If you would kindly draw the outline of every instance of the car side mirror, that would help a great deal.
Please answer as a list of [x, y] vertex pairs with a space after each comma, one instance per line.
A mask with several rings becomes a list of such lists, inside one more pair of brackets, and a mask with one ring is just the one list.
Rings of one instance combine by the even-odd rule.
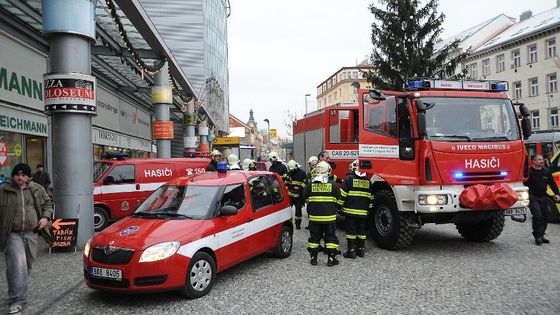
[[110, 184], [114, 184], [115, 182], [115, 180], [113, 176], [108, 176], [104, 178], [103, 183], [104, 184], [108, 185]]
[[238, 212], [237, 208], [233, 206], [229, 205], [226, 205], [219, 209], [219, 216], [232, 216], [237, 214]]

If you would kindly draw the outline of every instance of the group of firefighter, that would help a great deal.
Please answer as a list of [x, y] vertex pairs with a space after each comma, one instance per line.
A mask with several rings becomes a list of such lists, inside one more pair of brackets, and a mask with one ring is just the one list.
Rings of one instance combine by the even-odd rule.
[[[346, 258], [354, 259], [358, 256], [364, 258], [368, 211], [373, 207], [373, 195], [370, 189], [370, 182], [365, 173], [359, 172], [358, 159], [350, 163], [348, 172], [343, 180], [331, 173], [331, 169], [328, 152], [324, 151], [315, 156], [311, 156], [308, 161], [310, 170], [307, 174], [296, 161], [291, 160], [287, 163], [287, 167], [282, 163], [277, 152], [271, 152], [268, 157], [271, 164], [269, 170], [280, 175], [288, 189], [291, 205], [295, 207], [295, 227], [300, 231], [302, 220], [302, 208], [306, 203], [309, 224], [306, 228], [310, 231], [307, 247], [311, 257], [310, 264], [317, 265], [319, 251], [328, 255], [327, 266], [334, 266], [340, 264], [336, 257], [339, 253], [339, 243], [336, 233], [336, 221], [338, 212], [345, 216], [347, 251], [342, 255]], [[228, 170], [256, 170], [254, 160], [246, 159], [241, 163], [235, 154], [230, 154], [227, 159]], [[207, 171], [216, 171], [219, 163], [222, 159], [221, 151], [215, 150], [212, 154], [212, 160]], [[321, 246], [321, 240], [325, 242]]]
[[[373, 204], [373, 195], [370, 190], [370, 182], [365, 173], [359, 172], [358, 159], [350, 163], [348, 172], [342, 181], [331, 172], [328, 153], [324, 151], [317, 156], [310, 157], [308, 162], [310, 170], [307, 174], [294, 159], [289, 161], [286, 173], [279, 173], [283, 178], [287, 187], [292, 206], [295, 206], [295, 225], [297, 230], [301, 229], [303, 204], [307, 203], [307, 209], [309, 224], [307, 228], [310, 232], [307, 247], [311, 257], [310, 264], [316, 266], [319, 252], [323, 252], [328, 255], [327, 266], [334, 266], [340, 264], [336, 257], [339, 252], [339, 243], [336, 233], [336, 225], [337, 215], [340, 210], [345, 217], [347, 247], [347, 251], [342, 255], [346, 258], [354, 259], [358, 256], [363, 258], [365, 254], [365, 244], [367, 229], [367, 215]], [[321, 245], [321, 240], [324, 240], [324, 246]]]

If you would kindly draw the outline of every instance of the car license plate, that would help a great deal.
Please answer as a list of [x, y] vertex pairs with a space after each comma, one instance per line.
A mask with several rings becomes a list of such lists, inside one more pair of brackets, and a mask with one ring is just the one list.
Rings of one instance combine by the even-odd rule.
[[508, 216], [517, 215], [522, 215], [527, 214], [527, 208], [525, 207], [518, 207], [514, 208], [511, 208], [504, 210], [504, 215]]
[[90, 267], [90, 276], [100, 278], [110, 279], [120, 281], [122, 280], [122, 270], [116, 269], [112, 269], [96, 267]]

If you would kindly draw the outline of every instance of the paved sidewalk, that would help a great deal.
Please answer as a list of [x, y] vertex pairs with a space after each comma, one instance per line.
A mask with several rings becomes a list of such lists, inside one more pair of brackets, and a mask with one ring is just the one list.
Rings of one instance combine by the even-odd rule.
[[[28, 292], [28, 304], [23, 314], [41, 314], [59, 299], [64, 296], [67, 290], [74, 290], [80, 286], [85, 286], [83, 279], [82, 264], [82, 252], [58, 253], [49, 254], [47, 244], [40, 238], [40, 249], [38, 253], [38, 257], [32, 269]], [[7, 286], [5, 256], [0, 254], [0, 293], [0, 314], [7, 314], [8, 308]]]

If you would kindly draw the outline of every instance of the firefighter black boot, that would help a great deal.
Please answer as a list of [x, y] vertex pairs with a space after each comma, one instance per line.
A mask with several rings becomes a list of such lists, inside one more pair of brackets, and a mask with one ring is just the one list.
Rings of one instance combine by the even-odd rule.
[[311, 265], [315, 266], [317, 265], [318, 251], [317, 249], [307, 248], [307, 249], [310, 254], [311, 259], [310, 260]]
[[357, 258], [356, 257], [355, 244], [355, 240], [353, 239], [347, 239], [348, 245], [347, 253], [346, 251], [343, 255], [343, 257], [353, 259]]
[[362, 257], [366, 256], [365, 255], [365, 239], [358, 239], [357, 241], [358, 243], [356, 252], [357, 256]]
[[335, 250], [328, 252], [328, 257], [327, 266], [331, 267], [339, 264], [339, 262], [336, 258], [336, 250]]

